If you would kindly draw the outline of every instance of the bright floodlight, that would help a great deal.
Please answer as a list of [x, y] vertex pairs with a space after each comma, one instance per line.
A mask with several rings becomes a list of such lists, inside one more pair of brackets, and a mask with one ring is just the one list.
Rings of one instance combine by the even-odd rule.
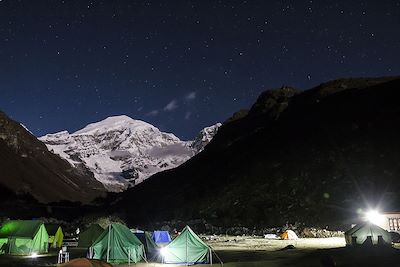
[[35, 252], [33, 252], [31, 255], [32, 258], [35, 258], [39, 255]]
[[166, 247], [162, 247], [160, 250], [161, 255], [164, 256], [167, 254], [167, 248]]
[[374, 224], [380, 224], [380, 223], [382, 220], [382, 216], [378, 211], [374, 210], [370, 210], [370, 211], [366, 213], [366, 219], [370, 222]]

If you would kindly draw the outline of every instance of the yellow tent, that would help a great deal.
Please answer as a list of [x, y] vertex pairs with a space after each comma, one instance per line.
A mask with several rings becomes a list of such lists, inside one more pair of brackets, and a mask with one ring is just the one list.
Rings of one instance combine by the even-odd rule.
[[48, 242], [50, 247], [55, 248], [59, 248], [62, 246], [64, 235], [61, 226], [60, 226], [56, 224], [45, 224], [45, 226], [49, 236], [49, 240]]

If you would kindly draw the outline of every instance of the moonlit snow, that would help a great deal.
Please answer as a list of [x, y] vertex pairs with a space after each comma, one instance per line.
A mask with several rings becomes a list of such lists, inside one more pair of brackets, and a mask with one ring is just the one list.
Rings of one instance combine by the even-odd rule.
[[95, 178], [104, 184], [107, 190], [118, 192], [141, 182], [155, 173], [176, 167], [204, 149], [205, 145], [209, 143], [221, 125], [220, 123], [203, 129], [194, 141], [183, 141], [171, 133], [162, 132], [151, 124], [122, 115], [107, 118], [99, 122], [93, 123], [71, 134], [66, 131], [46, 135], [38, 139], [45, 143], [49, 150], [59, 155], [75, 167], [86, 168], [93, 172]]

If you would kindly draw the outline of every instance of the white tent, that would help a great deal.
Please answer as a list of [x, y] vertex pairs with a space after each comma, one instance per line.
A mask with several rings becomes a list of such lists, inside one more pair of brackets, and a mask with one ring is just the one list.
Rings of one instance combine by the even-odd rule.
[[291, 230], [287, 230], [280, 235], [281, 239], [288, 240], [297, 240], [298, 238], [298, 237], [294, 231]]
[[362, 223], [364, 224], [359, 224], [355, 226], [349, 230], [345, 232], [346, 245], [363, 245], [361, 244], [376, 245], [380, 244], [382, 245], [387, 244], [391, 244], [391, 235], [387, 231], [380, 227], [372, 223]]

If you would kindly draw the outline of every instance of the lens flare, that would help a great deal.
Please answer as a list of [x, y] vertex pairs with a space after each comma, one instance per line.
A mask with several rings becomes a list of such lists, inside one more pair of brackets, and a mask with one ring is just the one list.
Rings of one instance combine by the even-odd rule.
[[160, 250], [161, 255], [164, 256], [168, 253], [168, 251], [166, 247], [162, 247]]
[[377, 211], [375, 210], [371, 210], [366, 213], [366, 219], [370, 222], [374, 224], [379, 225], [382, 221], [384, 216]]

